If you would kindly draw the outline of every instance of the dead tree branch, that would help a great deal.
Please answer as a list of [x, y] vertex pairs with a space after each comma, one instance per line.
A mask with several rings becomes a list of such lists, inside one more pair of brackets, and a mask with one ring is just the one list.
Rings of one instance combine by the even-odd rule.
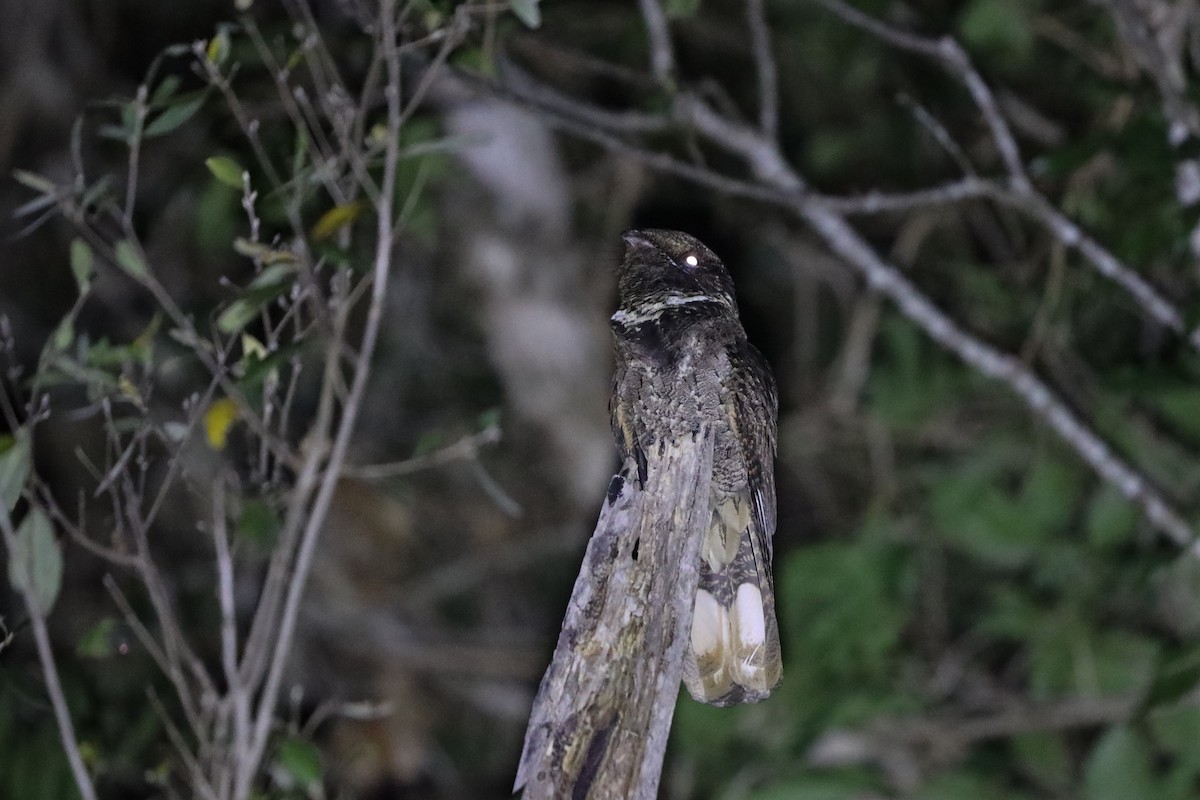
[[[695, 132], [702, 140], [741, 159], [754, 179], [750, 181], [684, 162], [668, 154], [651, 149], [628, 135], [625, 113], [592, 107], [583, 118], [574, 113], [580, 101], [559, 102], [561, 96], [525, 79], [501, 92], [542, 112], [549, 123], [612, 150], [632, 156], [651, 167], [733, 195], [764, 201], [790, 211], [805, 223], [873, 289], [891, 299], [901, 312], [934, 340], [978, 371], [1005, 384], [1098, 474], [1139, 507], [1155, 527], [1180, 547], [1200, 556], [1200, 548], [1189, 523], [1137, 468], [1120, 455], [1024, 362], [974, 336], [946, 314], [897, 268], [879, 255], [847, 220], [847, 214], [896, 210], [910, 204], [955, 202], [977, 196], [999, 202], [1037, 221], [1064, 244], [1078, 251], [1096, 270], [1126, 291], [1148, 317], [1186, 338], [1192, 347], [1200, 351], [1200, 332], [1187, 332], [1183, 314], [1131, 269], [1084, 232], [1031, 186], [1013, 136], [990, 90], [959, 45], [952, 38], [929, 39], [887, 25], [838, 0], [821, 0], [822, 4], [848, 22], [897, 47], [936, 59], [965, 85], [984, 118], [1007, 172], [1003, 181], [967, 177], [955, 183], [898, 196], [869, 195], [856, 205], [844, 199], [825, 198], [810, 191], [803, 177], [792, 167], [776, 142], [754, 128], [721, 115], [697, 95], [678, 93], [665, 122]], [[671, 46], [651, 37], [660, 51]]]
[[680, 682], [699, 575], [699, 546], [708, 517], [713, 440], [707, 428], [692, 439], [666, 446], [661, 457], [651, 463], [644, 488], [637, 485], [635, 464], [614, 478], [574, 588], [553, 659], [544, 676], [531, 715], [514, 790], [525, 788], [524, 796], [532, 800], [560, 797], [651, 800], [656, 797], [665, 749]]

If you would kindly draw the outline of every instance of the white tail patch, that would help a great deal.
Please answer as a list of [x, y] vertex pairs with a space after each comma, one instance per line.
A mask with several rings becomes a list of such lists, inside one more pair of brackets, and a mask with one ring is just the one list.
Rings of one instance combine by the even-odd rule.
[[704, 590], [698, 590], [695, 599], [695, 606], [691, 632], [692, 649], [698, 660], [706, 661], [711, 657], [721, 660], [728, 643], [728, 615], [712, 595]]
[[768, 691], [774, 686], [774, 679], [768, 676], [765, 662], [766, 656], [766, 623], [761, 591], [755, 584], [743, 583], [737, 587], [733, 609], [734, 645], [730, 667], [735, 682], [752, 691]]
[[705, 590], [697, 590], [691, 632], [691, 652], [684, 670], [684, 681], [693, 697], [709, 700], [725, 696], [733, 687], [733, 676], [729, 666], [733, 652], [731, 617], [711, 593]]
[[752, 650], [764, 645], [766, 636], [764, 611], [762, 595], [758, 587], [750, 583], [744, 583], [737, 587], [735, 602], [737, 641], [740, 650]]

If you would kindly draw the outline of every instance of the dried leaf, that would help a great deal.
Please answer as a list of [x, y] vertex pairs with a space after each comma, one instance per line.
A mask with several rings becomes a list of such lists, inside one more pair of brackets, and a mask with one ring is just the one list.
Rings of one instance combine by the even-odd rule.
[[329, 238], [354, 221], [360, 214], [364, 206], [362, 202], [357, 201], [350, 203], [336, 206], [323, 214], [313, 227], [312, 235], [315, 240], [320, 241]]
[[214, 450], [220, 451], [224, 449], [227, 443], [228, 432], [237, 418], [238, 412], [236, 403], [231, 398], [223, 398], [211, 404], [205, 414], [204, 418], [207, 441]]
[[219, 66], [225, 63], [230, 53], [231, 48], [230, 37], [227, 28], [221, 27], [209, 42], [205, 50], [205, 54], [208, 61]]

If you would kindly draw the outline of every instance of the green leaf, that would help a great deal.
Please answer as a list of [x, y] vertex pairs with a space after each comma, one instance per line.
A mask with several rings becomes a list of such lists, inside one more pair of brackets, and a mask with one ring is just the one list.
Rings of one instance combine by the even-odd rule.
[[206, 94], [202, 93], [192, 99], [182, 100], [168, 108], [147, 125], [144, 131], [144, 137], [151, 138], [164, 135], [173, 131], [190, 119], [202, 106], [206, 98]]
[[156, 108], [167, 104], [174, 96], [182, 82], [179, 76], [175, 75], [168, 75], [158, 85], [151, 96], [149, 103], [151, 106]]
[[1141, 736], [1129, 728], [1122, 726], [1109, 730], [1094, 748], [1085, 765], [1082, 797], [1086, 800], [1129, 800], [1133, 798], [1151, 798], [1160, 796], [1152, 770], [1151, 754], [1147, 744]]
[[238, 535], [266, 549], [273, 546], [282, 527], [279, 517], [273, 508], [266, 501], [252, 499], [244, 502], [241, 517], [238, 524]]
[[73, 314], [69, 314], [62, 319], [52, 335], [50, 341], [51, 346], [55, 351], [62, 352], [66, 350], [74, 339], [75, 335]]
[[307, 788], [320, 782], [322, 775], [319, 751], [311, 742], [294, 738], [290, 738], [281, 743], [278, 756], [278, 763], [295, 782], [299, 786]]
[[510, 7], [513, 12], [524, 25], [529, 28], [534, 29], [538, 28], [541, 23], [541, 14], [539, 6], [540, 0], [509, 0]]
[[227, 27], [223, 25], [218, 28], [216, 35], [211, 39], [206, 48], [205, 52], [207, 60], [219, 66], [223, 65], [227, 60], [231, 50], [230, 36]]
[[1020, 770], [1050, 792], [1059, 795], [1067, 793], [1074, 778], [1072, 760], [1061, 735], [1052, 731], [1033, 731], [1015, 736], [1012, 741], [1012, 746], [1017, 765]]
[[19, 498], [32, 465], [31, 443], [28, 431], [22, 428], [13, 435], [3, 437], [7, 442], [0, 441], [0, 491], [0, 502], [3, 502], [5, 512], [10, 512], [15, 506]]
[[776, 586], [780, 610], [779, 620], [789, 640], [803, 652], [820, 653], [821, 657], [806, 666], [820, 682], [836, 681], [849, 687], [888, 674], [910, 613], [899, 594], [898, 579], [907, 569], [908, 558], [895, 550], [875, 542], [863, 541], [851, 544], [827, 543], [806, 548], [781, 561]]
[[1143, 709], [1150, 709], [1175, 703], [1194, 689], [1200, 682], [1200, 649], [1194, 649], [1184, 653], [1162, 658], [1158, 663], [1154, 678], [1145, 695], [1141, 705]]
[[208, 169], [218, 181], [232, 188], [239, 190], [243, 189], [243, 168], [231, 158], [220, 156], [207, 158], [205, 162]]
[[1111, 484], [1106, 484], [1095, 493], [1088, 505], [1086, 520], [1086, 530], [1089, 542], [1096, 548], [1111, 548], [1123, 545], [1130, 541], [1134, 535], [1139, 515], [1137, 508], [1130, 502]]
[[1200, 441], [1200, 388], [1186, 385], [1176, 385], [1155, 389], [1151, 396], [1151, 402], [1168, 420], [1181, 433], [1192, 441]]
[[91, 276], [94, 258], [92, 249], [85, 241], [79, 238], [73, 238], [70, 247], [70, 267], [78, 288], [81, 294], [86, 294], [90, 287]]
[[479, 430], [485, 430], [490, 428], [499, 427], [502, 416], [501, 408], [495, 407], [486, 410], [480, 414], [477, 420], [477, 426]]
[[1029, 23], [1028, 11], [1018, 2], [1011, 0], [974, 0], [967, 7], [960, 21], [960, 26], [964, 40], [969, 44], [981, 48], [1010, 54], [1018, 61], [1024, 60], [1031, 52], [1034, 39]]
[[1015, 800], [1015, 796], [1008, 793], [997, 786], [994, 780], [973, 771], [961, 770], [944, 772], [933, 777], [910, 796], [914, 800], [977, 800]]
[[242, 295], [231, 303], [219, 316], [217, 320], [218, 329], [227, 334], [232, 334], [241, 330], [257, 316], [265, 304], [287, 291], [292, 286], [292, 277], [297, 270], [293, 264], [280, 263], [269, 266], [253, 280]]
[[111, 618], [103, 618], [88, 631], [80, 640], [76, 648], [76, 654], [81, 657], [88, 658], [106, 658], [112, 656], [115, 652], [114, 642], [118, 624], [116, 620]]
[[748, 795], [749, 800], [845, 800], [849, 798], [874, 796], [875, 783], [869, 775], [852, 773], [845, 774], [823, 775], [806, 775], [789, 780], [778, 781]]
[[254, 290], [272, 287], [285, 287], [290, 285], [292, 277], [298, 272], [298, 267], [292, 262], [280, 262], [269, 265], [251, 281], [248, 288]]
[[1194, 766], [1200, 764], [1200, 751], [1195, 747], [1200, 738], [1200, 709], [1183, 704], [1169, 709], [1158, 710], [1148, 718], [1147, 722], [1153, 738], [1162, 749]]
[[23, 594], [33, 613], [43, 617], [51, 611], [61, 587], [63, 564], [61, 547], [54, 534], [50, 521], [41, 509], [33, 508], [16, 531], [14, 552], [10, 553], [9, 574], [13, 587]]
[[664, 4], [664, 10], [667, 16], [671, 18], [689, 18], [694, 16], [698, 12], [700, 5], [700, 0], [667, 0]]
[[117, 263], [125, 272], [137, 278], [144, 278], [148, 276], [148, 270], [140, 249], [131, 241], [126, 238], [117, 242], [115, 246], [115, 255]]
[[227, 334], [232, 334], [241, 330], [258, 316], [262, 304], [243, 299], [236, 299], [218, 316], [216, 324], [219, 330]]

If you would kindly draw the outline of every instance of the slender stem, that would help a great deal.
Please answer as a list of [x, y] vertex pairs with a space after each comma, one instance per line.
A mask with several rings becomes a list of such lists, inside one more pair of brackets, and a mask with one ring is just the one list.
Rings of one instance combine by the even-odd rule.
[[779, 113], [777, 72], [776, 63], [771, 50], [771, 40], [769, 27], [766, 16], [765, 0], [746, 0], [748, 25], [751, 36], [751, 46], [756, 68], [759, 97], [759, 127], [765, 137], [775, 139], [778, 134], [778, 121]]
[[[27, 593], [25, 599], [47, 693], [51, 702], [64, 751], [77, 787], [83, 800], [96, 800], [96, 791], [83, 760], [61, 683], [45, 621], [45, 613]], [[17, 550], [16, 535], [8, 509], [0, 502], [0, 527], [10, 559], [14, 557]]]
[[393, 200], [399, 156], [399, 132], [402, 116], [400, 92], [401, 82], [394, 0], [385, 0], [380, 11], [380, 33], [388, 77], [385, 93], [389, 128], [377, 215], [377, 237], [373, 271], [372, 293], [355, 372], [321, 482], [302, 535], [280, 621], [278, 637], [271, 656], [268, 674], [260, 697], [247, 757], [235, 788], [235, 800], [248, 798], [255, 771], [247, 767], [259, 765], [265, 749], [305, 587], [319, 539], [346, 455], [370, 372], [370, 364], [378, 337], [391, 267], [394, 242], [393, 221]]
[[669, 83], [674, 69], [674, 54], [667, 19], [659, 0], [638, 0], [650, 42], [651, 72], [660, 84]]

